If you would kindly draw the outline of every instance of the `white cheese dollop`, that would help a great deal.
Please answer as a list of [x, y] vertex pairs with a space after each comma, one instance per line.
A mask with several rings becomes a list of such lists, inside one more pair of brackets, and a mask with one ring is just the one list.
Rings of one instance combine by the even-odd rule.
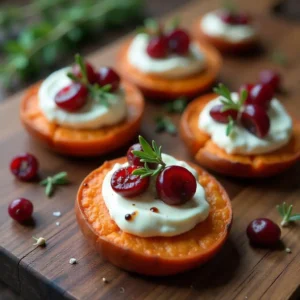
[[220, 11], [216, 11], [205, 14], [203, 17], [200, 24], [202, 31], [206, 34], [213, 37], [218, 37], [226, 40], [230, 42], [234, 42], [238, 43], [252, 38], [256, 36], [256, 32], [255, 28], [251, 25], [247, 24], [243, 25], [233, 25], [224, 23], [219, 16]]
[[[212, 118], [209, 113], [212, 107], [217, 104], [221, 104], [220, 100], [221, 96], [209, 102], [202, 111], [200, 115], [198, 124], [199, 128], [209, 134], [213, 142], [229, 154], [241, 154], [250, 155], [268, 153], [280, 148], [289, 142], [292, 134], [292, 120], [285, 109], [277, 99], [273, 98], [270, 103], [270, 106], [268, 110], [268, 114], [270, 119], [270, 129], [268, 134], [262, 139], [257, 137], [249, 132], [240, 125], [236, 125], [229, 136], [226, 136], [226, 130], [227, 124], [219, 123]], [[238, 97], [238, 93], [232, 93], [232, 100], [237, 101]]]
[[66, 75], [70, 68], [64, 68], [53, 73], [43, 81], [38, 92], [39, 102], [39, 107], [48, 121], [53, 122], [62, 126], [77, 129], [95, 129], [116, 124], [123, 120], [127, 113], [126, 103], [124, 93], [122, 89], [108, 96], [109, 108], [100, 103], [92, 99], [88, 99], [87, 103], [80, 109], [74, 112], [68, 112], [58, 107], [55, 103], [54, 99], [57, 92], [66, 86], [71, 83], [71, 79]]
[[154, 74], [168, 78], [178, 78], [188, 76], [199, 72], [203, 70], [205, 66], [205, 59], [204, 55], [196, 43], [190, 43], [190, 47], [188, 55], [183, 56], [177, 55], [175, 54], [169, 55], [165, 58], [153, 58], [148, 55], [146, 50], [150, 39], [149, 35], [145, 34], [136, 35], [131, 44], [128, 51], [128, 59], [131, 65], [132, 65], [143, 73]]
[[[125, 198], [115, 192], [111, 187], [111, 177], [115, 171], [122, 167], [128, 166], [128, 162], [122, 165], [117, 164], [109, 171], [105, 177], [102, 188], [102, 194], [110, 215], [122, 231], [143, 237], [162, 236], [173, 236], [181, 234], [190, 230], [209, 216], [209, 205], [206, 199], [204, 188], [197, 182], [197, 189], [193, 198], [184, 204], [176, 206], [171, 206], [166, 204], [157, 198], [155, 185], [156, 179], [152, 177], [149, 188], [142, 194], [133, 198]], [[176, 160], [174, 157], [164, 154], [162, 154], [163, 161], [168, 165], [178, 165], [186, 168], [197, 177], [197, 172], [193, 169], [185, 162]], [[125, 220], [125, 215], [135, 213], [130, 221]], [[158, 213], [152, 212], [150, 208], [154, 207], [158, 209]]]

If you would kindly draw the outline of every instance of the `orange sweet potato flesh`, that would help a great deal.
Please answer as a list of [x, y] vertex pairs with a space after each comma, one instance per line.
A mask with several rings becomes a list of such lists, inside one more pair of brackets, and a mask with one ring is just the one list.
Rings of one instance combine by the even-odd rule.
[[122, 82], [125, 91], [128, 110], [128, 114], [126, 119], [120, 123], [112, 126], [93, 130], [83, 130], [67, 128], [48, 121], [43, 114], [39, 107], [38, 100], [38, 94], [39, 84], [32, 86], [27, 92], [22, 100], [20, 111], [21, 120], [24, 126], [31, 135], [36, 139], [46, 145], [51, 149], [57, 152], [74, 156], [95, 156], [110, 152], [125, 145], [134, 138], [139, 129], [144, 109], [144, 102], [142, 94], [131, 84], [127, 82]]
[[155, 100], [173, 100], [181, 96], [185, 96], [191, 98], [208, 89], [212, 85], [219, 73], [222, 63], [221, 56], [215, 48], [205, 43], [197, 42], [200, 48], [203, 52], [207, 60], [206, 68], [198, 74], [195, 74], [188, 77], [177, 79], [169, 79], [158, 76], [159, 75], [146, 74], [140, 71], [130, 64], [127, 57], [128, 49], [132, 40], [130, 39], [124, 43], [119, 52], [117, 59], [118, 70], [123, 77], [137, 86], [142, 91], [145, 96]]
[[126, 270], [148, 275], [158, 276], [175, 274], [181, 272], [194, 268], [212, 258], [221, 248], [228, 236], [232, 220], [232, 213], [231, 204], [227, 194], [221, 185], [210, 175], [197, 166], [192, 164], [190, 165], [199, 173], [199, 181], [205, 189], [207, 199], [210, 204], [210, 213], [207, 219], [189, 231], [180, 235], [172, 237], [151, 237], [145, 238], [136, 236], [123, 232], [110, 217], [109, 213], [102, 196], [102, 183], [105, 176], [115, 163], [124, 163], [127, 159], [124, 157], [111, 161], [105, 162], [102, 166], [91, 173], [85, 178], [80, 187], [78, 193], [75, 207], [77, 219], [80, 227], [84, 235], [99, 254], [115, 265]]
[[300, 160], [300, 121], [294, 121], [293, 126], [293, 135], [289, 143], [285, 146], [273, 152], [261, 155], [235, 155], [227, 154], [224, 150], [220, 148], [211, 140], [209, 136], [198, 128], [198, 118], [204, 106], [217, 96], [214, 94], [209, 94], [198, 98], [189, 104], [181, 118], [180, 127], [180, 133], [182, 138], [197, 162], [203, 166], [215, 171], [226, 175], [242, 177], [262, 177], [274, 175], [282, 172]]
[[199, 39], [201, 41], [203, 41], [212, 45], [222, 52], [225, 53], [232, 53], [247, 52], [253, 50], [257, 45], [258, 47], [258, 37], [256, 36], [252, 37], [240, 42], [231, 42], [226, 40], [222, 38], [210, 36], [205, 33], [201, 28], [200, 23], [201, 25], [201, 19], [200, 19], [194, 23], [194, 28], [193, 32], [195, 37]]

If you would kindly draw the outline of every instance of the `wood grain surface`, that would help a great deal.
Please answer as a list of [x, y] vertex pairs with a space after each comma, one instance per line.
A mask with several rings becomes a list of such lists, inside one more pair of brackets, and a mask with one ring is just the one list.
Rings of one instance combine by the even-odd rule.
[[[234, 215], [233, 227], [228, 241], [222, 250], [212, 261], [197, 269], [181, 275], [159, 278], [146, 277], [125, 272], [106, 262], [89, 247], [79, 230], [76, 222], [73, 208], [77, 189], [82, 179], [105, 160], [123, 155], [126, 149], [122, 149], [107, 156], [93, 159], [74, 159], [57, 155], [41, 147], [30, 139], [20, 125], [18, 114], [18, 105], [23, 93], [19, 93], [0, 106], [0, 264], [1, 268], [0, 279], [17, 291], [26, 299], [202, 299], [298, 299], [300, 295], [300, 225], [295, 225], [282, 230], [282, 247], [272, 251], [265, 249], [255, 249], [249, 246], [245, 232], [248, 223], [253, 219], [259, 217], [267, 217], [279, 222], [280, 218], [274, 206], [284, 201], [295, 204], [295, 211], [300, 211], [300, 168], [299, 164], [284, 174], [269, 179], [251, 180], [234, 179], [216, 175], [228, 192], [232, 200]], [[224, 65], [219, 80], [234, 88], [245, 82], [254, 82], [260, 69], [273, 67], [283, 74], [285, 92], [278, 96], [295, 117], [300, 118], [300, 55], [300, 25], [271, 15], [271, 8], [274, 2], [270, 0], [258, 1], [239, 0], [240, 5], [254, 14], [260, 29], [262, 40], [262, 50], [250, 56], [234, 57], [230, 56], [224, 57]], [[35, 183], [22, 183], [15, 180], [8, 171], [8, 163], [12, 155], [25, 151], [32, 152], [38, 157], [41, 163], [41, 177], [61, 171], [69, 171], [71, 185], [59, 188], [52, 199], [46, 198], [42, 187]], [[163, 107], [147, 102], [146, 112], [141, 131], [146, 138], [155, 140], [162, 145], [164, 151], [186, 160], [192, 160], [179, 138], [166, 135], [154, 133], [155, 124], [153, 118], [158, 114], [163, 112]], [[34, 223], [24, 226], [12, 221], [7, 214], [7, 205], [11, 200], [20, 196], [30, 198], [35, 205]], [[190, 26], [192, 21], [198, 16], [219, 6], [220, 2], [214, 1], [196, 1], [171, 14], [179, 15], [186, 26]], [[90, 60], [97, 65], [113, 63], [115, 55], [122, 41], [121, 40], [91, 55]], [[288, 66], [276, 66], [269, 57], [274, 50], [279, 50], [286, 54], [288, 59]], [[40, 248], [33, 246], [32, 236], [44, 236], [47, 240], [47, 248]], [[71, 266], [68, 260], [74, 256], [79, 263]], [[58, 218], [51, 215], [55, 211], [59, 211], [63, 214]], [[292, 254], [285, 253], [284, 247], [292, 248]], [[172, 116], [173, 120], [178, 124], [179, 116]], [[109, 283], [102, 283], [103, 276]]]

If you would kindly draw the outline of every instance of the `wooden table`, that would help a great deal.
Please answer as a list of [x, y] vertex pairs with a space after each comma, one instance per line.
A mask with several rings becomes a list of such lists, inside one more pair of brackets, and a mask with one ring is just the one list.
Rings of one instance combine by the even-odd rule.
[[[267, 217], [279, 222], [280, 218], [274, 206], [284, 201], [295, 204], [295, 211], [300, 211], [300, 203], [299, 164], [286, 173], [269, 179], [251, 180], [232, 179], [216, 175], [232, 198], [234, 221], [230, 238], [222, 250], [213, 260], [202, 267], [182, 275], [160, 278], [151, 278], [125, 272], [106, 262], [89, 247], [79, 230], [75, 218], [73, 207], [77, 188], [84, 176], [105, 160], [125, 154], [125, 148], [108, 156], [94, 159], [74, 159], [57, 155], [46, 150], [32, 141], [21, 127], [18, 117], [18, 107], [22, 92], [0, 106], [0, 147], [1, 151], [0, 166], [0, 278], [27, 299], [64, 299], [68, 298], [87, 299], [234, 299], [297, 299], [300, 295], [300, 229], [298, 225], [282, 229], [282, 240], [285, 246], [292, 249], [292, 253], [288, 254], [282, 248], [271, 251], [264, 249], [255, 249], [249, 246], [245, 232], [246, 225], [253, 219], [259, 217]], [[238, 87], [241, 83], [254, 81], [262, 68], [274, 67], [280, 70], [284, 78], [284, 86], [287, 92], [279, 96], [281, 100], [296, 117], [300, 118], [298, 95], [300, 94], [299, 76], [300, 72], [299, 42], [300, 30], [299, 25], [274, 16], [269, 12], [273, 1], [254, 1], [240, 0], [242, 6], [254, 13], [260, 25], [264, 51], [250, 57], [225, 57], [224, 64], [219, 80], [227, 84], [233, 89]], [[8, 170], [8, 163], [12, 155], [23, 151], [33, 152], [41, 161], [41, 175], [44, 176], [64, 170], [69, 172], [72, 183], [67, 187], [60, 188], [52, 199], [47, 199], [44, 195], [43, 189], [35, 183], [24, 184], [13, 179]], [[166, 134], [155, 134], [153, 116], [163, 111], [162, 107], [148, 102], [141, 132], [149, 139], [154, 139], [163, 146], [164, 151], [185, 159], [191, 159], [179, 137], [172, 137]], [[23, 226], [11, 220], [6, 213], [7, 205], [11, 200], [20, 196], [30, 198], [35, 204], [34, 224]], [[196, 1], [173, 13], [180, 16], [184, 24], [190, 25], [192, 20], [203, 13], [218, 6], [218, 1]], [[90, 56], [90, 60], [98, 65], [112, 61], [122, 40]], [[276, 66], [269, 58], [274, 49], [283, 51], [287, 55], [289, 63], [286, 67]], [[49, 244], [43, 249], [32, 246], [32, 236], [44, 236]], [[74, 256], [79, 263], [71, 266], [68, 260]], [[51, 215], [55, 211], [60, 211], [63, 215], [58, 218]], [[174, 121], [178, 122], [180, 116], [172, 116]], [[102, 283], [103, 276], [110, 282]]]

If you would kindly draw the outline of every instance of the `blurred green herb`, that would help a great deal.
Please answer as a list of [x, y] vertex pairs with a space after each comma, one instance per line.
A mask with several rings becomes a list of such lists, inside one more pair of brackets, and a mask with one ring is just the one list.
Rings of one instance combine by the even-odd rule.
[[182, 113], [185, 109], [187, 105], [187, 98], [183, 96], [182, 96], [171, 102], [165, 104], [164, 106], [167, 112], [170, 113]]
[[286, 66], [288, 62], [287, 56], [281, 51], [277, 50], [274, 50], [271, 55], [271, 60], [275, 63], [282, 66]]
[[67, 53], [72, 53], [79, 43], [92, 36], [98, 38], [102, 30], [108, 27], [116, 27], [133, 20], [140, 16], [143, 0], [103, 0], [99, 1], [93, 0], [51, 0], [34, 0], [29, 4], [21, 6], [11, 6], [1, 9], [0, 16], [0, 24], [1, 32], [4, 36], [6, 41], [1, 46], [4, 58], [0, 66], [0, 81], [7, 85], [18, 79], [24, 80], [38, 74], [46, 67], [53, 66], [57, 61], [61, 60]]
[[165, 116], [157, 116], [155, 119], [156, 124], [156, 128], [155, 131], [158, 132], [166, 132], [172, 135], [176, 135], [177, 133], [177, 129], [175, 125], [169, 117]]

